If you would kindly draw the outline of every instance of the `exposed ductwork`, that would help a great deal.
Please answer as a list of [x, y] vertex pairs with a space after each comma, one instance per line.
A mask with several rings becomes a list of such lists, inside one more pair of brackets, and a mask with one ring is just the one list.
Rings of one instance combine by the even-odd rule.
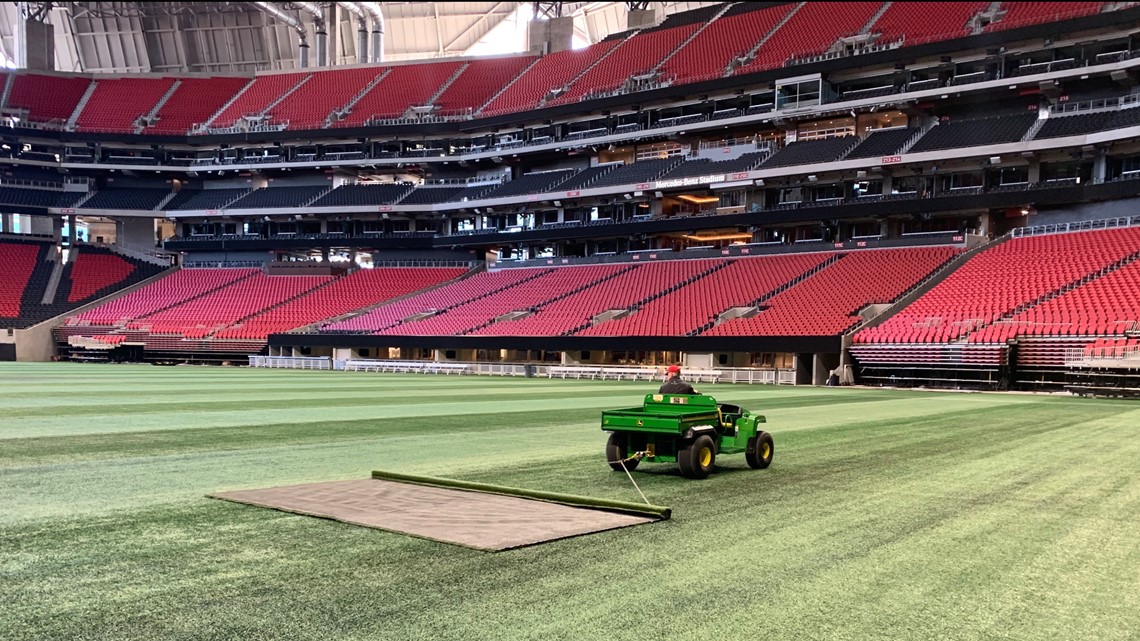
[[375, 62], [382, 62], [384, 57], [383, 55], [384, 35], [384, 18], [379, 2], [359, 2], [355, 3], [360, 6], [372, 16], [372, 60]]
[[329, 65], [327, 51], [327, 44], [328, 36], [325, 24], [325, 16], [322, 7], [316, 3], [308, 2], [294, 2], [294, 4], [309, 13], [314, 17], [314, 22], [316, 35], [317, 53], [317, 66], [322, 67]]
[[295, 18], [284, 12], [268, 2], [257, 1], [252, 3], [264, 12], [291, 27], [298, 32], [299, 65], [302, 69], [308, 67], [309, 61], [309, 46], [307, 40], [307, 32], [303, 24]]
[[358, 31], [357, 58], [359, 63], [368, 63], [368, 55], [369, 39], [368, 35], [367, 14], [357, 3], [351, 2], [337, 2], [338, 5], [356, 15], [358, 19]]

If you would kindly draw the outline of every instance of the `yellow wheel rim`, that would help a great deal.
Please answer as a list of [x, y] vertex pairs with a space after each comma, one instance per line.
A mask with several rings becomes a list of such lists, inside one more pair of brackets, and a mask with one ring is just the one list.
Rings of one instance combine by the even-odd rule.
[[765, 442], [762, 445], [762, 458], [765, 459], [769, 458], [771, 455], [771, 447], [769, 443]]
[[713, 455], [712, 451], [709, 447], [705, 447], [700, 450], [699, 457], [700, 465], [703, 467], [707, 467], [711, 464]]

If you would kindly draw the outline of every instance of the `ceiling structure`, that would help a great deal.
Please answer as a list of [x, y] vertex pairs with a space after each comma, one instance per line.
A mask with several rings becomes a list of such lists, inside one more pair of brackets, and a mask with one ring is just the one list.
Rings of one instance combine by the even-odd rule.
[[43, 19], [54, 27], [56, 70], [101, 73], [247, 73], [255, 71], [293, 69], [301, 67], [300, 29], [309, 45], [309, 66], [317, 66], [317, 12], [325, 19], [328, 64], [341, 65], [375, 62], [374, 51], [359, 51], [362, 15], [371, 33], [377, 8], [383, 17], [383, 61], [503, 54], [525, 51], [527, 26], [534, 13], [575, 17], [575, 46], [586, 46], [625, 29], [629, 7], [655, 9], [659, 20], [669, 14], [718, 3], [702, 2], [230, 2], [0, 2], [0, 63], [18, 67], [23, 16]]

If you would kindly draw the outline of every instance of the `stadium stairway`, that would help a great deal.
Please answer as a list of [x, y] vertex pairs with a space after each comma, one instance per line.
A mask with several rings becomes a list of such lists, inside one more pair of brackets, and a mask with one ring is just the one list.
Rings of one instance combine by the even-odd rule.
[[962, 343], [977, 342], [970, 337], [976, 335], [984, 335], [986, 329], [995, 327], [1014, 318], [1023, 312], [1041, 306], [1050, 301], [1089, 283], [1115, 272], [1135, 262], [1140, 259], [1140, 249], [1093, 272], [1086, 274], [1067, 283], [1032, 300], [1024, 302], [994, 318], [991, 322], [979, 325], [970, 329], [959, 336], [954, 342]]
[[[487, 291], [476, 296], [455, 302], [440, 309], [435, 312], [432, 317], [440, 316], [454, 309], [495, 295], [553, 272], [553, 269], [536, 269], [534, 274], [527, 277]], [[374, 330], [371, 332], [378, 334], [403, 325], [409, 322], [417, 322], [402, 320], [392, 323]], [[386, 301], [386, 305], [394, 301]], [[417, 292], [418, 295], [424, 292]]]
[[[538, 303], [532, 305], [531, 310], [535, 312], [539, 312], [544, 308], [568, 297], [596, 286], [602, 283], [617, 277], [639, 267], [640, 266], [635, 263], [600, 277]], [[485, 322], [461, 332], [465, 335], [474, 334], [501, 321], [497, 318], [492, 318]]]
[[849, 347], [855, 334], [864, 329], [878, 326], [931, 290], [975, 256], [983, 251], [997, 246], [1013, 238], [1007, 234], [985, 243], [981, 243], [954, 257], [926, 279], [910, 290], [881, 312], [863, 323], [857, 325], [845, 333], [843, 337], [843, 348]]
[[206, 335], [205, 339], [214, 339], [218, 334], [230, 329], [237, 328], [250, 319], [286, 305], [299, 299], [309, 295], [321, 289], [337, 283], [352, 272], [346, 272], [346, 273], [323, 282], [315, 286], [299, 292], [292, 296], [281, 300], [269, 306], [251, 312], [227, 324], [216, 327]]
[[[621, 318], [627, 317], [640, 311], [642, 307], [652, 302], [728, 267], [732, 261], [722, 260], [709, 267], [663, 290], [654, 293], [635, 302], [627, 307], [629, 313]], [[592, 321], [588, 321], [563, 333], [562, 336], [576, 335], [593, 327], [604, 325], [607, 321], [594, 325]], [[612, 321], [621, 319], [608, 319]]]
[[315, 333], [324, 326], [333, 324], [366, 314], [376, 308], [400, 302], [409, 298], [452, 285], [486, 270], [485, 265], [481, 262], [457, 277], [444, 281], [428, 287], [377, 302], [371, 305], [333, 316], [296, 328], [295, 331], [303, 333]]
[[132, 323], [139, 321], [191, 301], [199, 299], [203, 297], [210, 296], [219, 291], [237, 283], [247, 280], [262, 272], [255, 269], [248, 273], [235, 279], [228, 281], [189, 297], [177, 300], [168, 304], [149, 311], [131, 320]]
[[[841, 259], [844, 254], [838, 253], [815, 265], [806, 271], [785, 282], [748, 303], [746, 307], [758, 307], [768, 300], [782, 292], [791, 288]], [[715, 319], [690, 331], [685, 335], [692, 336], [700, 335], [727, 320], [724, 314], [730, 310], [720, 310]]]

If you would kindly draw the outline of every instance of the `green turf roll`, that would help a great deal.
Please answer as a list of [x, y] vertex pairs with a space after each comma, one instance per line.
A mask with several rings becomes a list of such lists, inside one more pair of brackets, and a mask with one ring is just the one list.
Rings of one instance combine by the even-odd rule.
[[372, 478], [431, 486], [468, 490], [534, 499], [572, 506], [608, 510], [665, 520], [671, 518], [671, 508], [652, 505], [557, 493], [434, 477], [410, 475], [386, 471], [372, 471]]

